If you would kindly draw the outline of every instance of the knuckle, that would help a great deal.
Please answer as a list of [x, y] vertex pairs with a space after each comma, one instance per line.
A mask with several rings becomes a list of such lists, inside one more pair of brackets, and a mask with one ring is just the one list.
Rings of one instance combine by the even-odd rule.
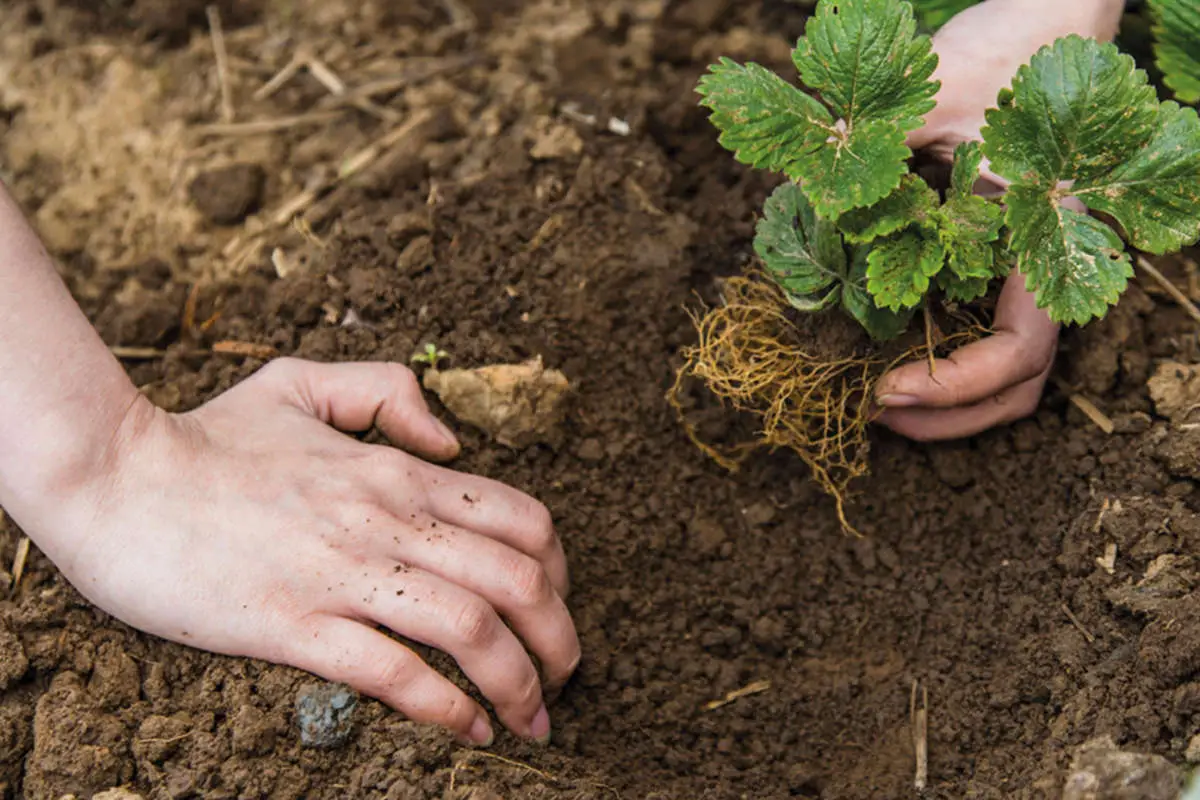
[[537, 708], [542, 698], [541, 682], [537, 674], [531, 668], [521, 687], [514, 697], [514, 705], [520, 708], [533, 709]]
[[522, 607], [534, 607], [543, 604], [550, 596], [553, 590], [545, 570], [540, 562], [526, 557], [518, 557], [513, 560], [506, 570], [506, 574], [511, 594], [516, 603]]
[[280, 383], [286, 383], [295, 379], [304, 363], [301, 359], [286, 356], [272, 360], [261, 368], [257, 373], [262, 379]]
[[408, 392], [418, 388], [418, 381], [414, 372], [406, 366], [395, 362], [388, 362], [382, 366], [390, 382], [401, 391]]
[[467, 647], [478, 648], [485, 646], [494, 638], [498, 619], [493, 609], [482, 601], [472, 601], [464, 604], [459, 611], [452, 624], [453, 634], [458, 641]]
[[402, 689], [412, 683], [419, 662], [416, 656], [402, 651], [396, 654], [390, 654], [387, 659], [373, 665], [369, 670], [365, 679], [367, 683], [373, 690], [367, 693], [377, 696], [394, 696], [398, 689]]
[[532, 553], [542, 555], [552, 552], [557, 541], [557, 537], [552, 516], [549, 510], [544, 504], [533, 501], [527, 514], [528, 522], [528, 530], [527, 534]]

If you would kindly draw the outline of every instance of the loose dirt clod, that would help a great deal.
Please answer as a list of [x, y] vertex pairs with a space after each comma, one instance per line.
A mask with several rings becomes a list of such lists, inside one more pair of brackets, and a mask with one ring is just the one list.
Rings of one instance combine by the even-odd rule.
[[1177, 800], [1183, 784], [1180, 772], [1169, 762], [1160, 756], [1118, 750], [1112, 740], [1107, 736], [1091, 740], [1080, 747], [1076, 754], [1062, 796], [1062, 800]]
[[502, 445], [520, 449], [539, 442], [555, 445], [562, 439], [558, 424], [563, 416], [570, 383], [561, 371], [545, 368], [540, 357], [520, 364], [491, 365], [472, 370], [456, 369], [442, 371], [430, 368], [424, 375], [424, 386], [434, 393], [455, 417], [481, 429]]
[[1186, 421], [1190, 414], [1200, 409], [1200, 369], [1193, 365], [1170, 361], [1160, 364], [1148, 382], [1149, 393], [1158, 414], [1177, 423]]
[[189, 186], [189, 195], [196, 208], [215, 225], [230, 225], [240, 223], [246, 216], [259, 208], [266, 177], [265, 173], [261, 166], [254, 164], [235, 164], [205, 172], [196, 177]]
[[358, 703], [358, 695], [347, 686], [339, 684], [307, 684], [301, 688], [297, 695], [296, 706], [296, 723], [299, 728], [302, 745], [309, 747], [329, 749], [341, 746], [350, 736], [353, 726], [353, 715]]

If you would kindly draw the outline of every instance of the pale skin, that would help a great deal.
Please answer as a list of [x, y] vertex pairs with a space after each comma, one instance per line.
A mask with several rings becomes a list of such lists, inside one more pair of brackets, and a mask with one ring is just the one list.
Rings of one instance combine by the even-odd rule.
[[[568, 587], [565, 558], [549, 514], [539, 502], [502, 484], [437, 467], [422, 459], [445, 460], [457, 455], [459, 444], [428, 410], [414, 376], [406, 367], [384, 363], [325, 365], [287, 359], [273, 363], [242, 384], [190, 414], [166, 414], [141, 396], [66, 291], [44, 249], [0, 186], [0, 393], [6, 409], [0, 420], [0, 503], [90, 601], [134, 627], [165, 638], [212, 651], [290, 664], [378, 697], [414, 720], [443, 725], [469, 744], [490, 745], [494, 731], [485, 709], [400, 643], [377, 631], [376, 625], [448, 652], [492, 704], [500, 721], [517, 735], [544, 742], [551, 736], [542, 687], [564, 684], [580, 660], [579, 642], [564, 601]], [[396, 448], [364, 444], [338, 431], [359, 431], [378, 425]], [[541, 677], [528, 653], [541, 660]]]
[[[375, 696], [415, 720], [442, 725], [469, 744], [490, 745], [495, 732], [486, 710], [378, 626], [449, 653], [492, 705], [500, 722], [517, 735], [545, 743], [552, 730], [542, 691], [564, 684], [580, 661], [579, 642], [565, 604], [568, 582], [564, 553], [545, 506], [513, 488], [431, 464], [457, 455], [458, 443], [427, 409], [414, 376], [403, 366], [383, 363], [324, 365], [284, 358], [194, 412], [174, 415], [156, 408], [139, 393], [70, 297], [46, 252], [8, 194], [0, 190], [0, 503], [89, 601], [138, 629], [194, 647], [292, 665]], [[916, 439], [964, 436], [1032, 411], [1048, 372], [1058, 332], [1013, 276], [1001, 297], [996, 334], [939, 363], [934, 380], [923, 363], [901, 368], [884, 379], [882, 422]], [[949, 153], [958, 142], [978, 135], [983, 110], [1036, 48], [1068, 32], [1110, 39], [1121, 4], [1110, 0], [991, 0], [954, 20], [937, 38], [943, 86], [939, 107], [911, 143]], [[380, 428], [395, 447], [364, 444], [340, 432]]]
[[[1015, 272], [1008, 278], [998, 301], [992, 335], [936, 361], [932, 374], [927, 363], [912, 363], [896, 369], [882, 379], [875, 395], [884, 410], [878, 421], [899, 433], [917, 440], [959, 439], [1028, 416], [1036, 409], [1053, 364], [1060, 329], [1025, 290], [1024, 278]], [[909, 138], [910, 147], [928, 149], [948, 161], [958, 143], [979, 139], [986, 109], [994, 105], [999, 90], [1009, 85], [1014, 74], [1041, 47], [1072, 33], [1108, 42], [1116, 35], [1124, 3], [1118, 0], [989, 0], [957, 15], [933, 37], [940, 61], [934, 77], [942, 82], [936, 109], [927, 116], [925, 126]], [[1000, 186], [1004, 182], [984, 167], [983, 179]], [[1073, 198], [1066, 203], [1083, 210]]]

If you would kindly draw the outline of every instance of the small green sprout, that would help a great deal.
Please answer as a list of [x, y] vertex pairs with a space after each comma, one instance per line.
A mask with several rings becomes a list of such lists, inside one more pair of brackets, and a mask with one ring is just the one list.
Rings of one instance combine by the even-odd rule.
[[414, 364], [423, 364], [431, 368], [436, 368], [438, 364], [441, 360], [449, 358], [449, 354], [432, 343], [426, 343], [422, 351], [413, 354], [410, 360]]

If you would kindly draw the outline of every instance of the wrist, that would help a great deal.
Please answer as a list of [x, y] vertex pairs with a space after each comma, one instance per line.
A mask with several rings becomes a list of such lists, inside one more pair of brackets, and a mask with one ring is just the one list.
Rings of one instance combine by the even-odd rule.
[[0, 460], [0, 503], [44, 550], [49, 543], [42, 540], [46, 531], [58, 528], [43, 524], [54, 510], [70, 506], [77, 497], [95, 495], [94, 488], [103, 485], [115, 474], [133, 446], [158, 412], [153, 406], [128, 380], [117, 365], [118, 375], [109, 376], [87, 393], [86, 403], [78, 402], [84, 398], [65, 398], [62, 404], [43, 413], [39, 419], [17, 430], [10, 428]]

